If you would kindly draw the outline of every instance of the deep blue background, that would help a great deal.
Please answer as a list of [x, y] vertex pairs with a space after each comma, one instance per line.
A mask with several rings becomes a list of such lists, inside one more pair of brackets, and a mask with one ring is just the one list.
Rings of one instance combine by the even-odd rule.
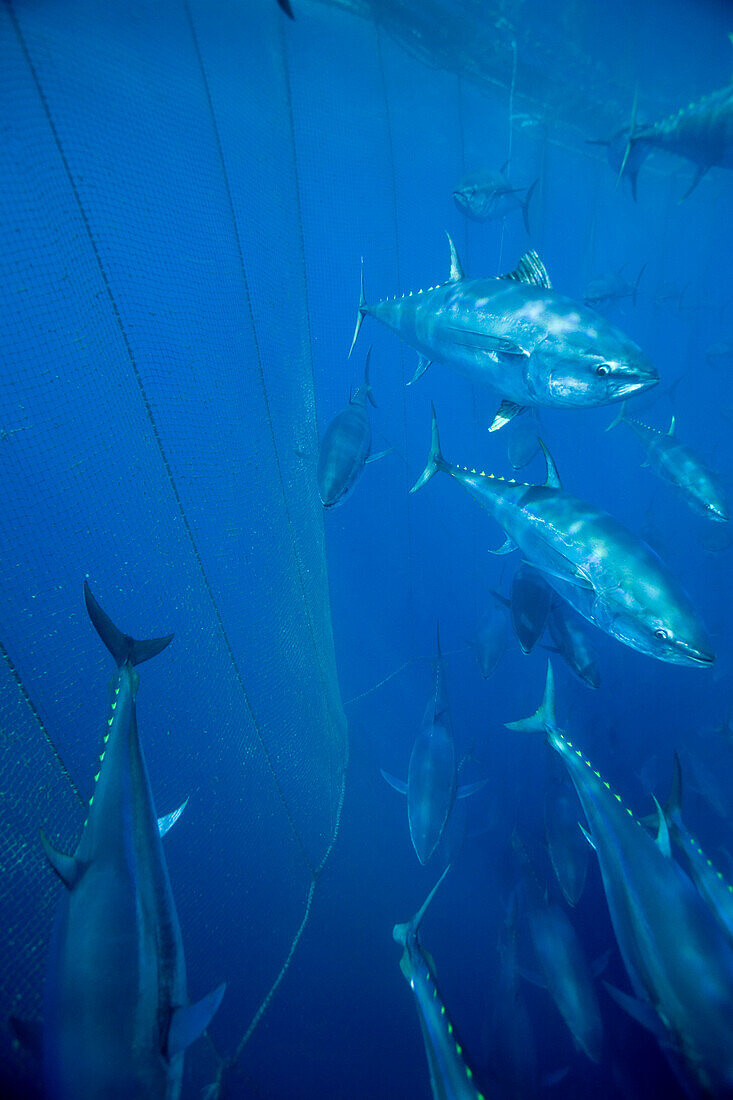
[[[459, 757], [473, 748], [469, 778], [489, 777], [469, 806], [469, 838], [424, 922], [424, 939], [472, 1065], [490, 1079], [490, 1022], [496, 1006], [497, 938], [516, 871], [509, 838], [518, 827], [552, 890], [541, 825], [548, 755], [539, 740], [507, 732], [502, 723], [533, 711], [541, 695], [545, 653], [524, 657], [513, 641], [494, 678], [484, 684], [467, 645], [494, 587], [507, 591], [517, 561], [488, 554], [504, 536], [447, 477], [407, 497], [428, 453], [430, 400], [436, 404], [446, 458], [507, 475], [506, 436], [485, 431], [499, 401], [437, 364], [410, 390], [415, 354], [367, 317], [352, 360], [345, 360], [355, 321], [361, 255], [369, 300], [434, 284], [448, 275], [448, 229], [471, 276], [508, 270], [530, 245], [538, 250], [557, 289], [579, 298], [592, 277], [620, 268], [631, 277], [646, 263], [636, 307], [627, 301], [606, 310], [653, 358], [663, 382], [638, 408], [639, 417], [665, 431], [674, 410], [678, 434], [730, 480], [731, 364], [707, 361], [706, 348], [733, 337], [729, 267], [733, 235], [730, 175], [716, 169], [681, 206], [692, 168], [674, 159], [657, 157], [641, 169], [637, 203], [616, 183], [601, 148], [584, 144], [627, 123], [637, 84], [640, 118], [656, 117], [726, 83], [731, 71], [730, 19], [717, 3], [561, 4], [549, 22], [544, 3], [510, 6], [518, 45], [513, 125], [510, 120], [511, 33], [502, 28], [479, 82], [422, 62], [397, 34], [387, 6], [372, 19], [304, 0], [290, 24], [271, 0], [236, 9], [223, 2], [191, 6], [254, 304], [248, 319], [221, 162], [185, 9], [171, 2], [154, 14], [76, 3], [64, 20], [17, 3], [18, 19], [43, 57], [64, 144], [72, 150], [90, 216], [171, 447], [243, 672], [306, 631], [301, 618], [287, 625], [292, 592], [271, 596], [283, 509], [268, 496], [271, 441], [260, 396], [242, 364], [262, 359], [271, 398], [285, 409], [279, 453], [291, 498], [304, 502], [293, 518], [310, 536], [322, 518], [312, 505], [317, 438], [359, 382], [368, 345], [372, 352], [374, 450], [396, 449], [366, 471], [351, 500], [323, 518], [336, 660], [349, 729], [350, 757], [341, 835], [315, 893], [311, 920], [284, 983], [245, 1050], [230, 1091], [268, 1097], [422, 1097], [429, 1088], [420, 1032], [390, 929], [418, 909], [440, 869], [419, 867], [410, 844], [404, 801], [383, 783], [379, 768], [403, 777], [430, 687], [436, 619], [440, 624]], [[136, 416], [130, 378], [105, 357], [116, 332], [109, 306], [85, 268], [60, 282], [61, 256], [83, 227], [35, 163], [49, 155], [49, 130], [26, 108], [37, 96], [7, 20], [2, 27], [15, 64], [6, 100], [9, 182], [5, 274], [37, 295], [21, 312], [16, 292], [3, 305], [3, 352], [49, 418], [22, 461], [6, 456], [5, 586], [10, 595], [27, 575], [54, 576], [56, 538], [71, 578], [95, 567], [124, 607], [123, 563], [134, 599], [139, 632], [177, 628], [177, 648], [144, 671], [140, 719], [161, 813], [190, 791], [199, 793], [166, 845], [195, 995], [226, 976], [231, 987], [211, 1033], [222, 1052], [232, 1051], [282, 961], [300, 919], [307, 878], [238, 738], [240, 700], [217, 640], [205, 633], [201, 590], [180, 529], [166, 523], [156, 501], [167, 489]], [[605, 508], [637, 532], [651, 529], [712, 631], [719, 660], [712, 674], [655, 663], [596, 634], [603, 685], [594, 694], [558, 669], [558, 706], [579, 744], [637, 814], [650, 812], [649, 786], [666, 793], [674, 747], [695, 753], [728, 792], [731, 746], [706, 734], [722, 718], [731, 698], [731, 553], [705, 550], [705, 527], [641, 462], [641, 447], [624, 428], [604, 435], [612, 410], [541, 414], [542, 431], [568, 491]], [[47, 720], [85, 794], [104, 713], [106, 664], [86, 629], [72, 581], [54, 623], [27, 599], [32, 622], [4, 619], [3, 645], [24, 656], [27, 681], [68, 683], [81, 652], [90, 687], [82, 702], [54, 686]], [[676, 1086], [655, 1044], [599, 991], [607, 1038], [605, 1063], [595, 1068], [578, 1054], [546, 992], [526, 986], [542, 1074], [569, 1067], [557, 1096], [674, 1096]], [[528, 239], [520, 215], [485, 225], [464, 222], [451, 197], [464, 172], [505, 162], [511, 141], [511, 178], [524, 186], [539, 176]], [[271, 742], [304, 831], [317, 849], [324, 833], [307, 757], [324, 746], [278, 738], [277, 684], [272, 684]], [[585, 895], [571, 918], [591, 958], [614, 944], [597, 868], [592, 862]], [[87, 315], [98, 350], [62, 360], [39, 304], [57, 317]], [[730, 845], [729, 827], [694, 790], [686, 791], [685, 818], [711, 854]], [[108, 406], [56, 426], [54, 408], [85, 408], [85, 370], [109, 371]], [[121, 533], [114, 517], [135, 507], [137, 469], [161, 482]], [[193, 1096], [214, 1064], [203, 1045], [188, 1056], [188, 1087]], [[70, 511], [77, 462], [93, 469], [93, 495]], [[25, 209], [24, 228], [45, 205], [49, 216], [32, 241], [14, 236], [14, 210]], [[406, 24], [426, 28], [439, 7], [421, 4]], [[628, 988], [616, 951], [606, 975]], [[662, 299], [667, 285], [684, 292], [681, 307]], [[529, 942], [520, 936], [520, 958], [534, 968]], [[476, 13], [466, 5], [465, 50]], [[538, 459], [525, 472], [530, 480], [545, 476]]]

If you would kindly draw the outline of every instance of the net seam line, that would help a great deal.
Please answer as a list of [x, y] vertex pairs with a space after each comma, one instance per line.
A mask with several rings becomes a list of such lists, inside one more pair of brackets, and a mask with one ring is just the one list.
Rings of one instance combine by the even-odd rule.
[[[255, 350], [256, 367], [266, 411], [272, 446], [290, 538], [290, 542], [312, 643], [320, 671], [320, 660], [304, 585], [277, 445], [275, 437], [268, 393], [265, 382], [259, 339], [252, 306], [249, 283], [239, 231], [219, 129], [205, 67], [193, 18], [188, 0], [184, 0], [183, 4], [200, 70], [222, 172], [222, 176], [228, 204], [244, 290], [246, 307], [249, 318]], [[312, 878], [314, 870], [282, 789], [277, 779], [270, 754], [255, 722], [260, 741], [292, 831], [301, 849], [304, 861]]]
[[7, 0], [7, 6], [14, 29], [34, 82], [48, 123], [95, 257], [113, 314], [122, 338], [161, 459], [205, 587], [227, 650], [229, 654], [250, 717], [267, 762], [268, 768], [307, 867], [312, 876], [313, 870], [301, 838], [295, 826], [286, 800], [277, 778], [270, 755], [255, 717], [215, 598], [182, 501], [142, 379], [133, 350], [128, 338], [83, 204], [51, 113], [50, 108], [28, 49], [11, 0]]

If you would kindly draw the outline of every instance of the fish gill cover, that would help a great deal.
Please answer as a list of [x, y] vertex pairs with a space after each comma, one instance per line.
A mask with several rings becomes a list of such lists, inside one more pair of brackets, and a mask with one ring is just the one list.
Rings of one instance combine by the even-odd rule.
[[[502, 723], [529, 711], [542, 692], [548, 632], [527, 656], [503, 633], [497, 671], [486, 681], [470, 648], [521, 564], [521, 554], [493, 557], [505, 534], [445, 477], [408, 496], [426, 460], [432, 399], [446, 455], [463, 467], [517, 477], [506, 455], [509, 437], [533, 412], [488, 435], [502, 394], [473, 386], [438, 360], [414, 384], [415, 352], [370, 318], [348, 363], [362, 256], [367, 301], [418, 291], [449, 280], [448, 230], [470, 280], [521, 269], [520, 257], [534, 249], [558, 293], [577, 303], [602, 272], [644, 273], [635, 295], [604, 299], [597, 310], [650, 357], [661, 382], [629, 403], [629, 416], [665, 432], [674, 413], [682, 439], [717, 473], [730, 478], [730, 324], [731, 185], [718, 151], [700, 145], [702, 98], [726, 85], [732, 67], [724, 6], [647, 0], [641, 7], [532, 0], [288, 0], [163, 0], [159, 3], [7, 0], [0, 7], [0, 287], [0, 825], [0, 1059], [6, 1083], [26, 1095], [39, 1076], [30, 1023], [42, 1015], [44, 973], [60, 885], [45, 861], [38, 829], [63, 853], [75, 850], [103, 748], [111, 665], [83, 611], [84, 577], [116, 624], [138, 638], [175, 632], [175, 642], [142, 670], [136, 710], [158, 816], [189, 803], [163, 844], [182, 932], [192, 1002], [225, 980], [228, 990], [208, 1034], [187, 1056], [183, 1095], [306, 1096], [429, 1096], [430, 1078], [419, 1027], [389, 930], [422, 902], [449, 860], [452, 867], [420, 930], [462, 1058], [485, 1095], [534, 1094], [549, 1083], [557, 1095], [683, 1095], [657, 1044], [598, 989], [606, 1045], [598, 1067], [578, 1055], [559, 1013], [526, 976], [536, 968], [510, 835], [518, 826], [553, 905], [562, 901], [544, 846], [545, 750], [537, 739], [508, 735]], [[730, 837], [730, 523], [708, 524], [651, 475], [630, 432], [603, 433], [616, 409], [541, 410], [532, 426], [554, 457], [566, 491], [615, 517], [660, 553], [709, 629], [717, 662], [705, 672], [650, 660], [582, 620], [600, 675], [592, 692], [556, 660], [559, 706], [572, 737], [640, 818], [666, 790], [676, 747], [686, 772], [685, 824], [723, 873]], [[411, 846], [405, 802], [386, 787], [379, 769], [403, 777], [431, 689], [436, 618], [440, 620], [459, 791], [438, 847], [423, 870]], [[370, 340], [371, 453], [343, 507], [324, 512], [316, 478], [320, 439], [360, 386]], [[571, 922], [590, 961], [611, 954], [603, 979], [628, 991], [594, 854]], [[528, 216], [469, 223], [453, 199], [461, 179], [503, 169], [507, 178], [523, 195], [536, 179]], [[544, 480], [544, 464], [529, 451], [518, 477], [531, 486]], [[657, 134], [685, 155], [650, 151]], [[703, 157], [713, 165], [683, 202]], [[679, 125], [698, 127], [685, 146]]]

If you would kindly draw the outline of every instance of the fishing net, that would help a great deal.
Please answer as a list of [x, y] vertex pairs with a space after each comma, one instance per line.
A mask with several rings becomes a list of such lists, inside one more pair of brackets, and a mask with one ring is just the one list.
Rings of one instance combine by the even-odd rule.
[[[0, 5], [0, 123], [4, 197], [0, 214], [0, 467], [3, 490], [0, 597], [0, 909], [4, 929], [0, 989], [2, 1064], [20, 1063], [7, 1017], [40, 1018], [45, 957], [59, 885], [41, 858], [39, 827], [62, 849], [74, 850], [101, 745], [111, 664], [86, 619], [81, 593], [84, 576], [113, 620], [138, 638], [175, 631], [174, 645], [141, 670], [138, 717], [159, 814], [190, 798], [186, 811], [165, 842], [184, 938], [192, 997], [227, 979], [226, 1010], [216, 1042], [233, 1061], [261, 1016], [306, 924], [316, 883], [337, 836], [348, 743], [334, 661], [321, 508], [312, 471], [317, 442], [305, 264], [289, 80], [280, 10], [275, 5], [169, 1], [137, 5], [76, 0], [57, 6], [14, 0]], [[209, 1053], [208, 1079], [222, 1072]]]

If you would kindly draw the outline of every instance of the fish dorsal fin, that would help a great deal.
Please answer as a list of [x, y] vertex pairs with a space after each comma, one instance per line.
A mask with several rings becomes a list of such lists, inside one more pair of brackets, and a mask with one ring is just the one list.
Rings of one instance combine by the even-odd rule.
[[172, 1009], [168, 1034], [166, 1052], [168, 1059], [182, 1052], [198, 1038], [207, 1028], [221, 1002], [227, 985], [223, 983], [198, 1002]]
[[448, 282], [457, 282], [463, 280], [465, 277], [461, 262], [454, 242], [449, 233], [447, 235], [450, 248], [450, 272]]
[[552, 289], [552, 285], [545, 267], [536, 251], [532, 250], [524, 254], [514, 270], [503, 274], [500, 278], [524, 283], [530, 285]]
[[651, 794], [658, 812], [658, 830], [656, 840], [657, 846], [665, 857], [671, 858], [671, 850], [668, 826], [665, 814], [658, 802], [655, 795]]
[[546, 463], [547, 472], [544, 486], [548, 487], [561, 489], [562, 487], [557, 468], [543, 441], [540, 439], [539, 441]]
[[670, 426], [667, 435], [674, 438], [675, 432], [675, 416], [673, 413], [671, 420]]

